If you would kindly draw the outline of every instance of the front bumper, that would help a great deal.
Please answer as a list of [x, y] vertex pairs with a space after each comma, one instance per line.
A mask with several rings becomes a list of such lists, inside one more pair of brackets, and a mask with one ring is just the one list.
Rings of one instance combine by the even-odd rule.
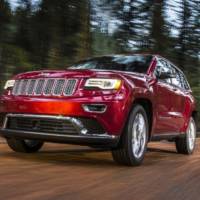
[[[8, 138], [29, 139], [45, 141], [51, 142], [66, 143], [70, 144], [93, 145], [103, 146], [110, 147], [117, 147], [119, 140], [119, 136], [114, 135], [110, 135], [101, 131], [98, 133], [92, 133], [90, 129], [84, 125], [80, 119], [69, 117], [56, 116], [44, 115], [38, 115], [16, 114], [8, 114], [5, 118], [2, 128], [0, 131], [0, 133], [3, 137]], [[46, 126], [43, 125], [49, 121], [46, 120], [51, 120], [50, 123], [53, 123], [49, 127], [47, 132]], [[17, 125], [17, 119], [21, 119], [21, 124]], [[61, 129], [61, 125], [63, 127], [69, 126], [68, 129]], [[58, 126], [58, 121], [60, 123]]]
[[[113, 135], [119, 136], [122, 132], [129, 112], [130, 102], [128, 96], [124, 99], [120, 100], [114, 95], [87, 97], [71, 98], [73, 97], [63, 98], [41, 97], [36, 97], [14, 96], [5, 95], [0, 98], [0, 114], [2, 113], [6, 114], [10, 113], [19, 114], [47, 115], [58, 116], [65, 116], [78, 118], [80, 117], [84, 118], [88, 118], [96, 120], [103, 128], [108, 134]], [[97, 113], [87, 112], [84, 108], [85, 105], [93, 105], [95, 104], [102, 105], [106, 105], [106, 111]]]
[[3, 137], [8, 138], [27, 139], [39, 140], [43, 141], [61, 143], [73, 144], [86, 145], [93, 145], [111, 147], [117, 147], [119, 141], [119, 137], [117, 136], [113, 136], [113, 137], [109, 135], [100, 136], [96, 135], [91, 136], [87, 135], [65, 135], [51, 134], [35, 132], [25, 131], [21, 131], [5, 129], [1, 129], [0, 132], [0, 133]]

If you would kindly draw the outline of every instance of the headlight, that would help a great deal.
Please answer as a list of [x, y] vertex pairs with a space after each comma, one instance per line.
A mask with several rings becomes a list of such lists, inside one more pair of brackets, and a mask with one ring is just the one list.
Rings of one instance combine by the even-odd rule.
[[16, 80], [8, 80], [5, 85], [4, 87], [5, 91], [6, 89], [14, 87], [15, 81]]
[[85, 88], [96, 88], [108, 90], [110, 89], [111, 90], [113, 89], [118, 90], [120, 88], [121, 84], [122, 81], [117, 79], [109, 79], [95, 78], [91, 78], [93, 79], [88, 79], [85, 84]]

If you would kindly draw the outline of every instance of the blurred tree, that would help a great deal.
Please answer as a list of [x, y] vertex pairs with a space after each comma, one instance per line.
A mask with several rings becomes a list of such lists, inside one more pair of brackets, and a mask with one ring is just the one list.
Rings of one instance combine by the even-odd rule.
[[119, 44], [118, 46], [117, 42], [113, 36], [108, 36], [107, 34], [99, 32], [98, 30], [97, 30], [93, 32], [92, 37], [92, 55], [95, 56], [110, 54], [119, 53]]
[[17, 7], [15, 15], [16, 25], [17, 29], [16, 34], [16, 40], [15, 38], [16, 44], [17, 46], [22, 48], [27, 51], [31, 51], [31, 39], [32, 26], [31, 22], [32, 12], [32, 7], [31, 0], [18, 0], [18, 4], [21, 5]]
[[200, 2], [199, 0], [195, 0], [193, 3], [192, 7], [193, 17], [194, 17], [193, 20], [194, 21], [191, 34], [190, 37], [190, 46], [191, 44], [190, 49], [191, 53], [190, 55], [194, 57], [198, 62], [198, 58], [200, 58]]
[[6, 42], [8, 40], [6, 40], [8, 32], [9, 31], [8, 28], [11, 18], [11, 9], [9, 4], [7, 0], [0, 0], [0, 43]]
[[38, 67], [62, 67], [67, 63], [71, 63], [79, 57], [80, 58], [88, 56], [90, 53], [90, 37], [89, 8], [88, 1], [84, 0], [79, 1], [71, 0], [70, 1], [64, 0], [57, 1], [49, 0], [42, 0], [39, 6], [33, 17], [32, 43], [34, 55], [34, 59], [33, 62], [37, 62], [39, 64]]
[[177, 64], [183, 69], [186, 67], [187, 63], [188, 60], [191, 53], [191, 39], [193, 36], [193, 30], [194, 22], [192, 5], [194, 1], [194, 0], [182, 0], [178, 1], [175, 1], [178, 6], [175, 10], [177, 17], [175, 21], [173, 22], [173, 26], [177, 33], [177, 36], [174, 41], [174, 45], [177, 56], [176, 61], [177, 59]]
[[165, 20], [166, 18], [165, 14], [166, 6], [166, 0], [154, 0], [150, 3], [152, 3], [152, 24], [150, 32], [150, 37], [152, 40], [153, 47], [152, 48], [153, 52], [160, 54], [165, 55], [168, 50], [169, 40], [169, 33], [167, 25]]
[[138, 45], [133, 43], [138, 40], [138, 33], [137, 31], [139, 24], [140, 23], [138, 18], [139, 16], [139, 12], [138, 5], [139, 1], [137, 0], [129, 0], [131, 1], [120, 0], [114, 7], [115, 16], [116, 16], [118, 20], [120, 20], [121, 23], [120, 24], [117, 32], [115, 35], [115, 37], [118, 41], [120, 45], [121, 49], [121, 51], [125, 51], [130, 50], [130, 47], [136, 46]]
[[0, 0], [0, 87], [2, 87], [4, 81], [4, 77], [6, 72], [5, 68], [6, 62], [6, 58], [4, 57], [6, 49], [6, 44], [9, 43], [9, 27], [11, 19], [11, 9], [9, 3], [5, 0]]
[[[143, 52], [143, 51], [147, 52], [151, 52], [152, 47], [152, 40], [153, 42], [152, 36], [153, 30], [152, 32], [153, 26], [152, 27], [154, 15], [153, 14], [154, 9], [153, 0], [141, 0], [139, 1], [138, 10], [138, 19], [139, 23], [138, 30], [138, 47], [139, 51]], [[155, 28], [155, 23], [154, 25], [154, 30]]]
[[140, 43], [139, 50], [142, 51], [164, 55], [168, 55], [167, 54], [169, 50], [170, 40], [170, 33], [168, 23], [166, 19], [167, 19], [167, 11], [166, 13], [167, 5], [168, 0], [141, 0], [139, 4], [139, 17], [140, 25], [138, 29], [139, 29], [139, 37]]
[[166, 6], [167, 0], [137, 0], [131, 1], [121, 0], [114, 6], [115, 10], [114, 11], [117, 17], [121, 22], [121, 24], [116, 34], [115, 34], [118, 41], [119, 41], [122, 48], [121, 51], [131, 50], [140, 51], [151, 52], [163, 54], [167, 51], [169, 43], [169, 31], [167, 27], [165, 9], [166, 11]]

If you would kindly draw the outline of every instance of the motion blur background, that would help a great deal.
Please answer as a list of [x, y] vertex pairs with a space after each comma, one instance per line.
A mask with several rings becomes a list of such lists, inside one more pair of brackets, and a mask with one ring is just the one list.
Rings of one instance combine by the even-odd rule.
[[144, 52], [157, 53], [171, 60], [184, 71], [188, 78], [198, 102], [198, 108], [200, 112], [200, 5], [200, 0], [77, 0], [0, 0], [0, 92], [6, 80], [12, 77], [13, 74], [32, 70], [47, 69], [64, 69], [72, 63], [84, 58], [98, 55], [107, 54], [131, 52]]

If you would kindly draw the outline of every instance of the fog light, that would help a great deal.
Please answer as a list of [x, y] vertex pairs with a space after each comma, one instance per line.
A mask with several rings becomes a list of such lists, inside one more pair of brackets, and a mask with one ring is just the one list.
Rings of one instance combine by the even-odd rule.
[[106, 111], [107, 107], [106, 105], [102, 104], [86, 104], [88, 105], [83, 105], [83, 107], [84, 111], [92, 113], [104, 113]]
[[84, 129], [81, 130], [81, 134], [86, 135], [88, 132], [88, 130], [84, 128]]

